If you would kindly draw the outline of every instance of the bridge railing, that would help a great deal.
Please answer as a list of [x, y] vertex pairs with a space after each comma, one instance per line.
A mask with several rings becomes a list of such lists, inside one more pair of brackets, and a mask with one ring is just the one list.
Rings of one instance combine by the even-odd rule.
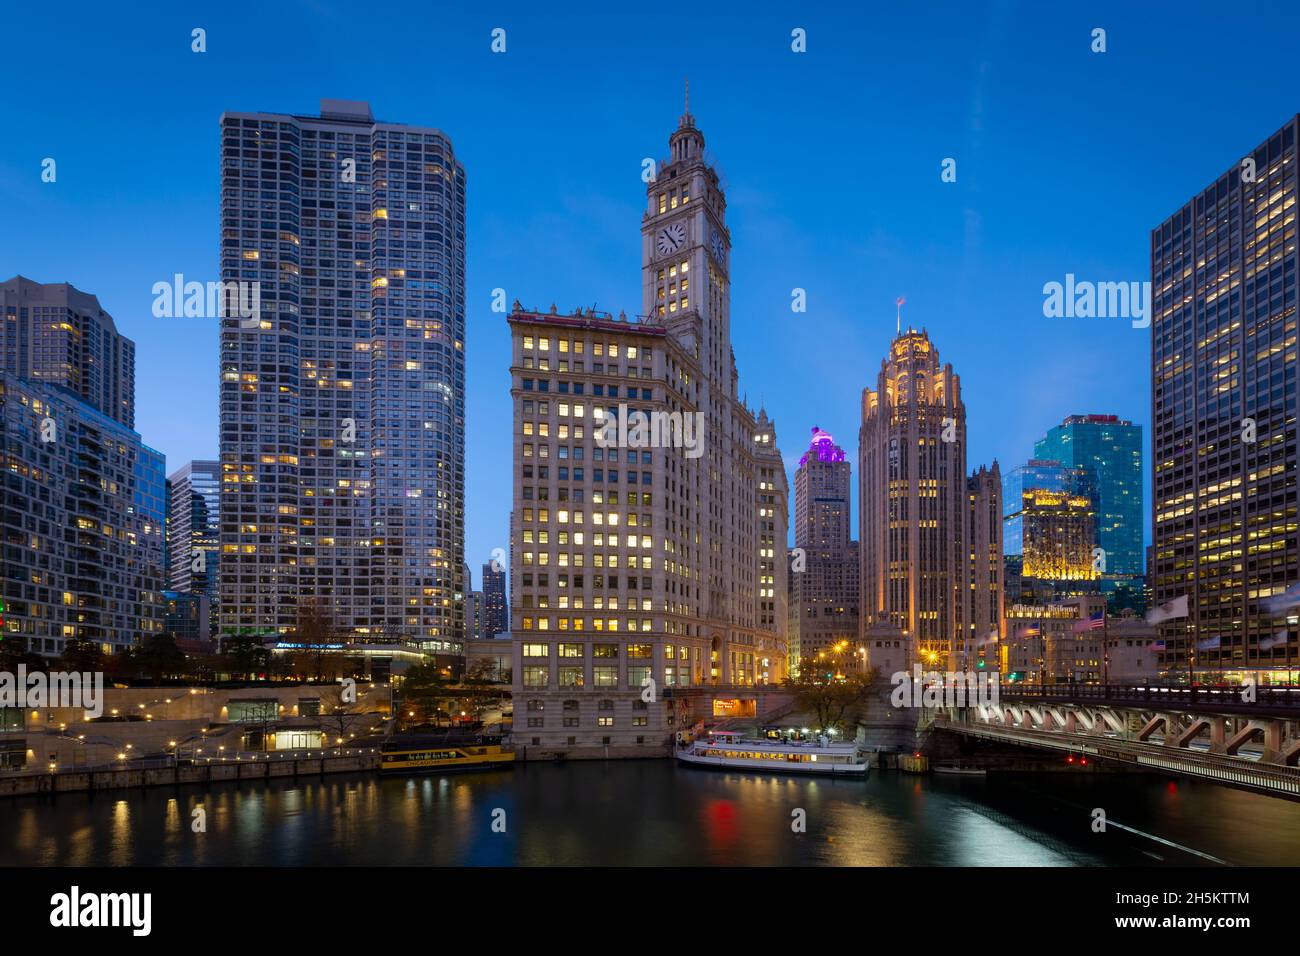
[[1182, 709], [1219, 709], [1289, 712], [1300, 718], [1300, 687], [1183, 686], [1150, 684], [1134, 685], [1106, 685], [1084, 684], [1058, 685], [1007, 684], [999, 684], [999, 696], [1004, 698], [1070, 702], [1105, 701], [1116, 703], [1137, 703]]

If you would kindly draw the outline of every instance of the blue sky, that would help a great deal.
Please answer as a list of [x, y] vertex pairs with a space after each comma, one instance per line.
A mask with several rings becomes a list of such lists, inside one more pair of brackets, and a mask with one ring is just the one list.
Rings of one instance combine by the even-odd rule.
[[[873, 383], [894, 328], [894, 298], [905, 295], [904, 321], [926, 328], [961, 377], [968, 413], [971, 467], [998, 457], [1005, 468], [1024, 460], [1043, 431], [1069, 413], [1113, 413], [1149, 424], [1149, 333], [1118, 319], [1044, 319], [1042, 285], [1071, 273], [1096, 281], [1149, 279], [1148, 231], [1300, 109], [1294, 49], [1300, 18], [1294, 3], [870, 3], [847, 5], [684, 4], [678, 17], [667, 7], [596, 5], [538, 12], [531, 5], [319, 2], [28, 5], [6, 10], [6, 55], [0, 59], [0, 273], [71, 283], [96, 295], [137, 347], [137, 429], [176, 466], [217, 455], [217, 332], [210, 321], [153, 318], [151, 284], [172, 277], [214, 278], [218, 261], [218, 118], [223, 109], [315, 113], [320, 98], [367, 99], [380, 119], [436, 126], [448, 133], [468, 174], [467, 351], [467, 558], [474, 570], [507, 540], [511, 464], [507, 325], [489, 306], [496, 286], [528, 305], [640, 310], [641, 158], [662, 156], [682, 108], [682, 77], [691, 77], [691, 108], [726, 181], [732, 237], [732, 330], [743, 390], [775, 418], [788, 469], [795, 465], [815, 424], [855, 452], [862, 386]], [[207, 30], [207, 53], [190, 52], [191, 28]], [[58, 160], [58, 182], [41, 183], [42, 158]], [[507, 53], [490, 53], [492, 28], [507, 30]], [[807, 313], [790, 312], [792, 288], [807, 289]], [[807, 53], [790, 51], [793, 28], [807, 30]], [[1093, 28], [1106, 29], [1107, 52], [1090, 52]], [[957, 182], [941, 182], [941, 162], [957, 160]]]

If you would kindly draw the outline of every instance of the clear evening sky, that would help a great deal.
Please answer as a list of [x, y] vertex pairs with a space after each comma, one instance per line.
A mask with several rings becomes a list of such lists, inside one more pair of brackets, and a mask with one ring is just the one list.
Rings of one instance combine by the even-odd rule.
[[[1150, 428], [1149, 333], [1122, 319], [1044, 319], [1042, 286], [1070, 274], [1093, 281], [1149, 280], [1148, 231], [1300, 109], [1295, 58], [1300, 12], [1293, 3], [876, 3], [821, 5], [700, 4], [568, 6], [310, 1], [132, 5], [129, 22], [112, 3], [8, 5], [0, 70], [0, 272], [92, 291], [137, 346], [137, 430], [176, 467], [189, 458], [217, 458], [218, 353], [214, 322], [153, 318], [151, 286], [178, 273], [206, 282], [218, 265], [218, 115], [225, 109], [315, 114], [320, 98], [369, 100], [378, 119], [441, 127], [468, 172], [467, 351], [467, 557], [478, 587], [480, 565], [507, 542], [511, 458], [507, 323], [490, 308], [496, 286], [529, 306], [640, 311], [641, 159], [664, 157], [689, 75], [692, 110], [725, 179], [732, 239], [732, 331], [743, 391], [773, 416], [791, 475], [814, 424], [829, 430], [855, 456], [861, 388], [874, 382], [904, 295], [904, 322], [926, 327], [961, 377], [968, 414], [971, 467], [998, 457], [1005, 470], [1031, 456], [1034, 439], [1069, 413], [1116, 413]], [[807, 289], [807, 313], [791, 313], [791, 289]], [[207, 53], [191, 53], [192, 28], [207, 30]], [[507, 30], [507, 53], [489, 51], [494, 27]], [[791, 52], [791, 30], [807, 30], [807, 53]], [[43, 158], [57, 160], [57, 183], [40, 181]], [[957, 182], [941, 182], [943, 159], [957, 160]], [[1095, 27], [1106, 29], [1106, 53], [1090, 52]]]

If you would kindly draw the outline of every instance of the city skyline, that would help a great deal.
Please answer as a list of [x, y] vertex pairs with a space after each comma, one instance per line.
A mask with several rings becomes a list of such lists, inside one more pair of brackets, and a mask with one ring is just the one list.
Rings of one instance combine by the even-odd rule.
[[[499, 924], [530, 869], [549, 873], [542, 909], [597, 897], [605, 868], [656, 868], [707, 881], [853, 868], [885, 915], [919, 914], [935, 878], [1028, 873], [1056, 903], [1036, 904], [1016, 928], [1036, 934], [1169, 929], [1228, 937], [1286, 926], [1278, 869], [1300, 867], [1300, 81], [1293, 67], [1300, 4], [1250, 0], [1226, 10], [1208, 0], [848, 4], [719, 3], [649, 10], [580, 0], [558, 11], [532, 6], [286, 0], [249, 9], [143, 0], [127, 9], [76, 1], [8, 10], [0, 123], [0, 694], [0, 874], [11, 873], [12, 930], [104, 929], [96, 938], [189, 940], [216, 888], [247, 876], [256, 938], [342, 939], [344, 918], [393, 913], [376, 938], [403, 937], [402, 890], [454, 867], [472, 891], [456, 914]], [[348, 893], [321, 919], [285, 914], [285, 873], [304, 886], [403, 867], [396, 891]]]
[[[294, 20], [271, 12], [265, 39], [226, 29], [222, 14], [208, 16], [208, 53], [189, 52], [190, 23], [171, 16], [129, 36], [96, 11], [60, 29], [114, 41], [83, 44], [91, 61], [104, 54], [163, 58], [175, 81], [158, 99], [156, 135], [169, 144], [166, 164], [143, 154], [120, 125], [83, 106], [134, 94], [111, 74], [94, 92], [52, 83], [44, 110], [21, 116], [22, 148], [0, 158], [0, 184], [26, 226], [0, 240], [12, 273], [93, 290], [138, 346], [139, 432], [174, 463], [216, 455], [216, 390], [206, 386], [217, 353], [214, 322], [154, 319], [148, 310], [150, 285], [177, 273], [215, 279], [217, 255], [208, 224], [216, 214], [215, 119], [224, 108], [310, 113], [321, 96], [367, 98], [378, 114], [445, 129], [475, 177], [470, 183], [467, 294], [467, 561], [476, 565], [506, 543], [508, 487], [496, 464], [509, 454], [508, 403], [498, 400], [508, 336], [490, 295], [499, 286], [521, 300], [635, 309], [639, 296], [628, 267], [637, 251], [618, 225], [637, 204], [641, 157], [658, 155], [651, 131], [677, 114], [683, 75], [691, 75], [693, 107], [725, 162], [737, 248], [736, 349], [753, 401], [781, 422], [787, 478], [792, 479], [803, 430], [817, 423], [833, 434], [850, 435], [863, 374], [889, 341], [892, 299], [905, 294], [904, 320], [929, 329], [965, 371], [972, 460], [1023, 461], [1044, 429], [1071, 414], [1110, 413], [1150, 428], [1145, 334], [1120, 320], [1043, 319], [1041, 286], [1071, 273], [1098, 279], [1147, 279], [1145, 234], [1209, 178], [1292, 114], [1291, 82], [1272, 58], [1262, 56], [1260, 93], [1210, 130], [1198, 129], [1191, 104], [1172, 104], [1141, 138], [1128, 90], [1194, 69], [1179, 59], [1193, 28], [1151, 12], [1113, 9], [1091, 18], [1025, 10], [1017, 21], [953, 11], [953, 29], [921, 38], [897, 10], [872, 15], [873, 56], [856, 63], [852, 39], [861, 14], [846, 13], [849, 27], [820, 13], [805, 17], [810, 52], [790, 53], [786, 17], [762, 12], [742, 28], [683, 40], [681, 56], [595, 96], [592, 154], [580, 164], [546, 161], [575, 131], [540, 106], [574, 76], [569, 64], [531, 91], [512, 81], [558, 50], [594, 45], [618, 55], [617, 14], [597, 15], [562, 34], [537, 18], [508, 18], [509, 52], [494, 59], [487, 26], [452, 14], [453, 65], [485, 83], [462, 103], [450, 95], [414, 101], [402, 69], [385, 78], [333, 64], [286, 79], [272, 95], [234, 70], [221, 90], [210, 89], [211, 71], [259, 56]], [[887, 90], [850, 129], [826, 120], [846, 109], [839, 85]], [[1035, 401], [1008, 403], [998, 359], [1010, 340], [1023, 352], [1019, 378]], [[795, 323], [817, 323], [806, 350], [773, 350], [767, 345]], [[1086, 42], [1094, 19], [1109, 29], [1109, 52], [1092, 55]], [[98, 143], [94, 155], [59, 131], [75, 106], [79, 134]], [[1084, 159], [1051, 147], [1081, 134], [1095, 144]], [[503, 136], [536, 146], [508, 160], [499, 155]], [[57, 183], [39, 181], [44, 156], [60, 160]], [[790, 313], [790, 289], [808, 292], [809, 312]], [[906, 63], [953, 63], [926, 79]], [[827, 365], [816, 343], [834, 339], [839, 361]], [[957, 182], [939, 180], [944, 157], [957, 159]], [[1280, 42], [1279, 31], [1249, 36], [1252, 49]], [[16, 19], [38, 32], [45, 15], [19, 10]], [[785, 198], [791, 177], [809, 185], [794, 205]], [[159, 222], [168, 225], [165, 248], [148, 238]], [[1176, 164], [1143, 142], [1178, 148]], [[1014, 339], [986, 333], [1014, 320]], [[1070, 75], [1048, 74], [1067, 55]], [[1211, 90], [1195, 110], [1228, 95]], [[1247, 25], [1229, 23], [1225, 44], [1238, 34]], [[510, 99], [492, 90], [509, 81]]]

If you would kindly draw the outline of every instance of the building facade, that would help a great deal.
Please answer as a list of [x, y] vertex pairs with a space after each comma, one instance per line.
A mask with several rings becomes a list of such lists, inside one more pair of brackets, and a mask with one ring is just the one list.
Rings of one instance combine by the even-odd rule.
[[133, 429], [134, 344], [117, 333], [113, 321], [94, 298], [66, 284], [41, 285], [19, 277], [0, 286], [0, 339], [4, 345], [0, 375], [0, 478], [3, 488], [0, 516], [3, 553], [0, 575], [3, 639], [46, 657], [59, 655], [70, 640], [94, 643], [105, 653], [119, 653], [163, 629], [165, 462]]
[[1095, 544], [1103, 550], [1099, 584], [1102, 593], [1110, 595], [1119, 590], [1128, 590], [1140, 609], [1145, 574], [1143, 448], [1142, 427], [1113, 415], [1071, 415], [1035, 443], [1035, 458], [1059, 461], [1064, 467], [1085, 469], [1090, 477], [1095, 513]]
[[326, 100], [319, 116], [227, 112], [222, 116], [221, 280], [259, 283], [261, 311], [252, 328], [241, 318], [221, 319], [220, 398], [221, 527], [220, 614], [224, 632], [283, 633], [294, 625], [299, 600], [322, 603], [340, 631], [359, 639], [414, 640], [431, 653], [456, 653], [464, 638], [464, 348], [465, 174], [447, 137], [436, 129], [375, 121], [367, 104]]
[[988, 669], [996, 668], [1000, 659], [1000, 643], [1005, 633], [1005, 613], [1006, 585], [1002, 512], [1002, 481], [999, 463], [995, 460], [990, 467], [980, 466], [967, 481], [968, 509], [967, 513], [970, 568], [967, 609], [965, 616], [966, 635], [963, 666]]
[[164, 590], [162, 594], [164, 609], [164, 631], [174, 636], [182, 647], [197, 649], [209, 648], [212, 635], [210, 604], [207, 594]]
[[1106, 599], [1098, 593], [1050, 603], [1013, 603], [1008, 609], [1003, 679], [1011, 684], [1046, 685], [1124, 683], [1158, 678], [1160, 669], [1159, 656], [1161, 648], [1156, 628], [1130, 609], [1115, 617], [1106, 613]]
[[1283, 594], [1300, 579], [1300, 534], [1297, 530], [1297, 273], [1296, 210], [1298, 201], [1296, 144], [1300, 117], [1294, 117], [1151, 231], [1152, 299], [1153, 544], [1152, 601], [1161, 606], [1186, 595], [1189, 615], [1162, 622], [1163, 665], [1173, 675], [1217, 673], [1219, 680], [1252, 675], [1263, 682], [1289, 682], [1300, 659], [1296, 605]]
[[647, 187], [647, 208], [641, 224], [644, 315], [633, 319], [583, 309], [568, 315], [514, 309], [511, 315], [515, 461], [510, 575], [515, 741], [531, 753], [660, 754], [691, 714], [691, 701], [679, 688], [775, 685], [785, 676], [787, 486], [773, 423], [741, 401], [729, 330], [729, 235], [725, 220], [726, 201], [716, 172], [703, 156], [704, 140], [688, 111], [669, 141], [670, 154]]
[[814, 426], [808, 449], [802, 457], [794, 477], [795, 553], [789, 575], [789, 669], [796, 672], [802, 662], [834, 657], [848, 666], [865, 664], [865, 655], [858, 653], [859, 556], [857, 542], [850, 539], [851, 464], [831, 435]]
[[[940, 365], [939, 356], [925, 330], [899, 332], [881, 366], [876, 388], [864, 388], [859, 448], [861, 589], [860, 620], [864, 632], [886, 624], [898, 629], [924, 666], [959, 671], [977, 665], [994, 605], [1001, 610], [1002, 575], [991, 557], [991, 542], [1000, 542], [1001, 493], [995, 464], [970, 483], [966, 471], [966, 416], [958, 377], [949, 365]], [[981, 526], [978, 544], [972, 540], [977, 525]]]

